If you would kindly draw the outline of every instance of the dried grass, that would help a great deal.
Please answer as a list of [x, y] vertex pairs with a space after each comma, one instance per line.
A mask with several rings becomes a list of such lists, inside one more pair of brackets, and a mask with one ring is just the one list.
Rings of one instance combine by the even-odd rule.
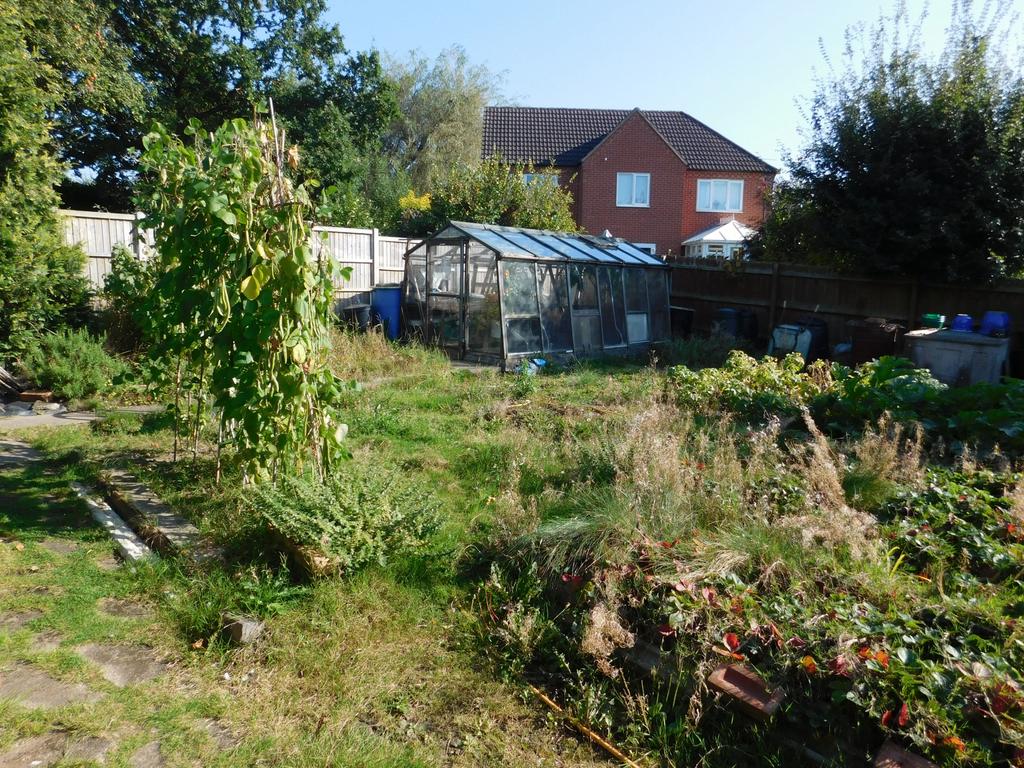
[[581, 650], [594, 658], [597, 666], [602, 673], [612, 678], [618, 677], [619, 671], [611, 662], [612, 653], [621, 648], [632, 648], [635, 642], [635, 636], [623, 626], [615, 608], [604, 601], [598, 601], [591, 609], [581, 642]]

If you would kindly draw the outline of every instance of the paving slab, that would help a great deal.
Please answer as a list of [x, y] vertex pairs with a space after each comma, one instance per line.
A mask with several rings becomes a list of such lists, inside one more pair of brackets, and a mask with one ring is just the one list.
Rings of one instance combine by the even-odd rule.
[[105, 597], [100, 599], [97, 604], [98, 610], [108, 615], [125, 618], [152, 618], [154, 614], [152, 609], [147, 605], [132, 600], [120, 598]]
[[29, 623], [43, 616], [43, 612], [38, 610], [21, 611], [0, 613], [0, 631], [11, 632], [19, 630], [23, 628]]
[[0, 438], [0, 469], [12, 466], [21, 466], [30, 463], [43, 460], [42, 454], [24, 442], [4, 438]]
[[70, 704], [97, 701], [101, 696], [80, 683], [68, 683], [53, 678], [44, 672], [27, 664], [16, 664], [13, 668], [5, 672], [0, 672], [0, 699], [9, 699], [29, 709], [44, 709], [61, 707]]
[[107, 738], [95, 737], [86, 737], [69, 743], [62, 758], [67, 761], [90, 762], [102, 763], [110, 750], [115, 746], [115, 742]]
[[152, 741], [135, 751], [128, 761], [129, 768], [162, 768], [166, 764], [161, 752], [159, 741]]
[[93, 644], [88, 644], [75, 648], [76, 653], [99, 667], [105, 679], [119, 687], [123, 687], [148, 681], [162, 674], [167, 667], [166, 663], [158, 659], [153, 649], [140, 646], [128, 646]]
[[40, 546], [53, 554], [64, 555], [70, 555], [78, 549], [78, 543], [69, 539], [49, 537], [39, 542]]
[[112, 555], [108, 554], [98, 557], [95, 564], [100, 570], [109, 572], [117, 569], [121, 565], [121, 561]]
[[56, 763], [64, 757], [67, 738], [66, 734], [59, 732], [53, 732], [26, 738], [15, 742], [6, 752], [0, 752], [0, 768], [46, 768]]
[[50, 652], [59, 648], [62, 638], [60, 634], [53, 630], [47, 630], [34, 635], [30, 643], [31, 650], [39, 653]]
[[239, 739], [232, 734], [219, 720], [211, 718], [202, 718], [196, 722], [200, 727], [213, 741], [221, 750], [228, 750], [233, 748], [239, 743]]

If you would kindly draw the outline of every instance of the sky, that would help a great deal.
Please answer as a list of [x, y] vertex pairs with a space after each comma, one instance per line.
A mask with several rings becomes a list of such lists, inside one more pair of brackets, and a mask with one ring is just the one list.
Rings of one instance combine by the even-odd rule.
[[[815, 76], [828, 72], [823, 50], [838, 62], [843, 52], [845, 29], [858, 22], [875, 22], [881, 12], [891, 12], [895, 0], [549, 0], [507, 0], [499, 3], [482, 0], [329, 0], [328, 19], [338, 24], [351, 51], [374, 48], [401, 58], [414, 49], [431, 58], [454, 43], [464, 46], [470, 61], [502, 74], [506, 103], [528, 106], [683, 110], [774, 165], [781, 166], [784, 152], [800, 148], [801, 106], [814, 91]], [[941, 52], [951, 13], [949, 0], [931, 3], [920, 33], [926, 50]], [[917, 20], [926, 6], [925, 0], [906, 0], [910, 17]], [[1024, 0], [1008, 0], [1012, 13], [1024, 8]]]

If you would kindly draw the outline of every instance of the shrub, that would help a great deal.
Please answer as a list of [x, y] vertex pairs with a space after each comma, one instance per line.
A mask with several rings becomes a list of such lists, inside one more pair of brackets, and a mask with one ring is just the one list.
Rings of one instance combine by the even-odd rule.
[[694, 335], [684, 339], [675, 339], [655, 345], [658, 362], [668, 366], [681, 365], [691, 369], [718, 367], [724, 365], [732, 351], [743, 342], [730, 335], [722, 334], [712, 334], [707, 336]]
[[22, 360], [22, 369], [26, 377], [40, 388], [53, 391], [55, 395], [63, 399], [78, 399], [94, 395], [110, 385], [113, 377], [122, 372], [125, 367], [121, 361], [107, 354], [101, 342], [83, 330], [58, 332], [41, 337], [30, 346]]
[[350, 573], [372, 564], [385, 564], [389, 557], [423, 547], [440, 524], [436, 501], [426, 488], [415, 487], [395, 470], [353, 461], [339, 467], [324, 483], [292, 477], [285, 477], [275, 485], [269, 483], [255, 487], [250, 508], [291, 543], [314, 551], [329, 559], [333, 567], [342, 572]]
[[115, 349], [127, 352], [137, 351], [144, 341], [146, 312], [145, 303], [154, 288], [156, 261], [141, 261], [121, 244], [114, 246], [112, 254], [112, 269], [105, 282], [102, 297], [106, 303], [103, 318], [109, 344]]

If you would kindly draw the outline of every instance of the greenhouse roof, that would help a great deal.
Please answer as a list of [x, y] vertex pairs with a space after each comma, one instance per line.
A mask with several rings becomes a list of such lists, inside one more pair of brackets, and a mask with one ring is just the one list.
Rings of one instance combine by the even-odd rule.
[[569, 233], [452, 221], [450, 225], [427, 240], [467, 237], [474, 239], [505, 257], [630, 266], [667, 267], [662, 260], [620, 238], [602, 237], [576, 233]]

